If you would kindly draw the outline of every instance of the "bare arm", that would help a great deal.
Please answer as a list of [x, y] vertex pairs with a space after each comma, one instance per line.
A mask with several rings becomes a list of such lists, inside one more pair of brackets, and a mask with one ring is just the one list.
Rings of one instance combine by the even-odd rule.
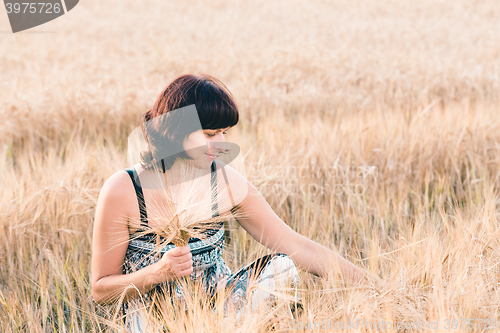
[[189, 247], [175, 248], [169, 251], [156, 263], [129, 274], [123, 274], [123, 265], [129, 239], [128, 222], [128, 212], [127, 207], [137, 207], [137, 201], [131, 200], [130, 193], [135, 193], [129, 177], [125, 172], [119, 171], [112, 176], [104, 185], [98, 199], [93, 233], [92, 254], [92, 293], [95, 301], [102, 304], [112, 303], [123, 296], [125, 301], [136, 298], [152, 289], [157, 284], [166, 281], [172, 280], [180, 276], [189, 275], [192, 271], [192, 261]]
[[319, 276], [325, 277], [332, 272], [338, 273], [344, 278], [355, 282], [359, 281], [366, 276], [372, 276], [369, 272], [354, 265], [335, 252], [299, 234], [292, 229], [277, 216], [269, 205], [259, 192], [252, 184], [229, 168], [227, 168], [228, 175], [233, 184], [239, 184], [232, 187], [244, 186], [248, 186], [248, 192], [246, 197], [235, 207], [244, 217], [237, 219], [240, 224], [251, 236], [262, 244], [274, 251], [284, 253], [291, 257], [291, 258], [298, 267]]

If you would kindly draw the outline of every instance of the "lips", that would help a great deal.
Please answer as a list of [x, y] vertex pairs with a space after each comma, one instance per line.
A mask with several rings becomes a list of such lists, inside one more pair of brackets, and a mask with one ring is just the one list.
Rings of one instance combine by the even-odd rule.
[[216, 159], [217, 157], [217, 155], [213, 155], [207, 154], [206, 153], [204, 154], [208, 156], [212, 159]]

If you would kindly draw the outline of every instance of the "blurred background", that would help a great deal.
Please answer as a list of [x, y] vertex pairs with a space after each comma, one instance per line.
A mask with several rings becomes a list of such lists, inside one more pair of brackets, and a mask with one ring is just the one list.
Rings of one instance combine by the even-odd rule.
[[[340, 321], [355, 319], [422, 322], [466, 318], [498, 320], [500, 268], [498, 193], [500, 182], [500, 8], [495, 0], [419, 1], [320, 1], [107, 1], [84, 0], [62, 17], [26, 31], [12, 34], [6, 12], [0, 10], [0, 323], [6, 332], [96, 331], [109, 329], [112, 309], [100, 309], [92, 302], [90, 290], [91, 239], [95, 205], [104, 180], [127, 165], [127, 137], [167, 84], [182, 73], [207, 73], [223, 81], [236, 98], [240, 111], [240, 121], [225, 138], [241, 147], [248, 179], [258, 188], [277, 214], [296, 231], [341, 253], [356, 264], [391, 282], [393, 288], [383, 293], [374, 288], [346, 289], [335, 278], [319, 279], [301, 271], [305, 301], [304, 321], [325, 318]], [[232, 270], [237, 269], [267, 252], [233, 221], [225, 259]], [[290, 329], [290, 315], [277, 312], [254, 321], [238, 323], [224, 329], [243, 332], [286, 331]], [[190, 321], [191, 329], [222, 331], [216, 318], [205, 312]], [[476, 331], [488, 330], [484, 323], [475, 322]], [[175, 331], [190, 331], [181, 322]]]

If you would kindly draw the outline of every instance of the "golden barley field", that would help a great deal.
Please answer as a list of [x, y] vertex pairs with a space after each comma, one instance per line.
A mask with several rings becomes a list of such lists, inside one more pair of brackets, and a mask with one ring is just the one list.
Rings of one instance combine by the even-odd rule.
[[[11, 34], [6, 13], [0, 8], [0, 332], [118, 332], [124, 329], [113, 307], [99, 307], [93, 302], [90, 289], [92, 229], [97, 198], [105, 179], [127, 165], [127, 137], [140, 123], [140, 115], [151, 107], [160, 91], [174, 78], [185, 73], [207, 73], [223, 81], [234, 95], [240, 110], [240, 121], [225, 138], [241, 147], [248, 179], [259, 189], [276, 213], [296, 231], [344, 255], [350, 261], [389, 282], [389, 288], [381, 290], [372, 285], [352, 287], [335, 277], [321, 278], [300, 271], [304, 311], [294, 320], [282, 305], [239, 321], [222, 321], [220, 316], [202, 308], [186, 318], [168, 322], [171, 332], [380, 332], [375, 323], [385, 323], [386, 332], [500, 332], [500, 37], [500, 6], [496, 0], [417, 1], [397, 0], [179, 1], [107, 1], [85, 0], [63, 17], [25, 32]], [[268, 251], [232, 221], [230, 241], [226, 244], [225, 261], [234, 271]]]

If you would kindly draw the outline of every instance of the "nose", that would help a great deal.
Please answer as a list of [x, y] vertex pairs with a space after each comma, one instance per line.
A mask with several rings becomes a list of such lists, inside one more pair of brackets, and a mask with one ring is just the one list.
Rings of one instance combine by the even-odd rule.
[[212, 155], [212, 150], [213, 152], [214, 153], [218, 153], [222, 152], [226, 150], [226, 145], [224, 137], [222, 133], [219, 133], [219, 135], [216, 135], [214, 139], [209, 142], [209, 149]]

